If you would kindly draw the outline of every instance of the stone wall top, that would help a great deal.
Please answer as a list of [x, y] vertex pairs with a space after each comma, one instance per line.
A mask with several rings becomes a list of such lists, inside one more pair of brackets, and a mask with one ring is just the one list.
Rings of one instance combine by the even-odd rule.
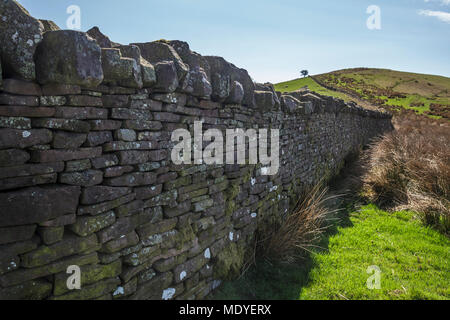
[[0, 70], [3, 78], [30, 81], [41, 85], [58, 84], [79, 86], [85, 89], [94, 89], [100, 85], [115, 86], [137, 89], [147, 89], [152, 92], [170, 93], [177, 92], [188, 94], [200, 98], [228, 104], [239, 104], [268, 111], [282, 109], [287, 112], [298, 112], [307, 114], [315, 112], [350, 112], [372, 117], [390, 117], [387, 113], [365, 110], [353, 104], [345, 104], [341, 101], [308, 92], [282, 93], [276, 92], [271, 84], [256, 84], [245, 69], [238, 68], [221, 57], [211, 56], [204, 56], [192, 51], [186, 42], [161, 40], [151, 42], [123, 45], [113, 42], [96, 27], [90, 29], [87, 33], [69, 30], [59, 30], [58, 26], [51, 21], [34, 19], [16, 0], [1, 0], [0, 5], [0, 41], [1, 47]]

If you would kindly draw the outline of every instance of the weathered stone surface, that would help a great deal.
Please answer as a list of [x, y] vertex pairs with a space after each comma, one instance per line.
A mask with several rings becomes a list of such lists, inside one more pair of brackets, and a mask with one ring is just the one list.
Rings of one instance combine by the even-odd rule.
[[106, 168], [105, 171], [104, 177], [107, 178], [120, 176], [126, 173], [129, 173], [133, 171], [135, 169], [131, 166], [118, 166], [114, 167]]
[[75, 223], [76, 219], [76, 215], [75, 213], [73, 214], [69, 214], [58, 217], [58, 218], [39, 223], [39, 226], [48, 227], [59, 227], [69, 225]]
[[52, 284], [48, 281], [41, 279], [26, 282], [22, 284], [11, 287], [5, 288], [0, 289], [0, 300], [41, 300], [47, 298], [51, 293], [52, 288]]
[[119, 159], [121, 165], [133, 165], [148, 162], [149, 158], [149, 152], [147, 151], [122, 151], [118, 153]]
[[119, 161], [116, 155], [112, 154], [108, 154], [110, 155], [105, 155], [101, 157], [97, 158], [91, 160], [92, 164], [95, 169], [101, 169], [118, 165], [119, 163]]
[[118, 130], [117, 129], [121, 128], [122, 124], [121, 121], [109, 120], [90, 120], [89, 122], [90, 126], [90, 130], [95, 131]]
[[64, 170], [64, 162], [56, 162], [58, 163], [40, 164], [27, 164], [9, 167], [0, 167], [0, 179], [10, 178], [15, 177], [21, 177], [38, 175], [42, 175], [56, 173], [60, 172]]
[[157, 81], [154, 88], [156, 91], [167, 92], [173, 92], [178, 88], [179, 82], [175, 65], [172, 61], [162, 61], [164, 62], [159, 62], [154, 65], [155, 69], [156, 77]]
[[28, 106], [32, 107], [35, 106], [39, 106], [39, 98], [34, 96], [25, 96], [13, 95], [5, 93], [0, 93], [0, 105], [21, 106]]
[[101, 98], [97, 96], [88, 95], [84, 94], [86, 95], [69, 95], [65, 98], [67, 98], [67, 104], [68, 106], [72, 106], [87, 107], [85, 106], [92, 107], [101, 107], [103, 106], [103, 102]]
[[135, 131], [130, 129], [120, 129], [115, 132], [115, 137], [118, 141], [119, 140], [130, 142], [138, 140], [137, 139], [137, 135]]
[[189, 46], [186, 42], [178, 41], [170, 41], [169, 43], [175, 50], [179, 55], [185, 64], [189, 65], [189, 86], [192, 86], [192, 95], [199, 97], [204, 97], [208, 98], [212, 93], [212, 89], [210, 75], [210, 68], [208, 63], [206, 59], [200, 55], [190, 50]]
[[64, 226], [59, 226], [57, 227], [39, 227], [37, 231], [45, 245], [49, 245], [53, 244], [62, 240], [64, 235]]
[[42, 41], [36, 49], [36, 73], [37, 79], [41, 84], [56, 83], [85, 86], [83, 87], [95, 87], [103, 81], [103, 73], [101, 61], [101, 49], [94, 40], [82, 32], [69, 30], [63, 30], [61, 31], [50, 31], [45, 33]]
[[94, 148], [83, 148], [71, 150], [36, 150], [32, 152], [32, 161], [35, 162], [46, 163], [50, 162], [67, 161], [74, 160], [95, 158], [101, 155], [101, 148], [98, 147]]
[[0, 190], [4, 190], [15, 189], [23, 187], [46, 184], [52, 184], [57, 182], [57, 174], [45, 174], [43, 175], [29, 176], [21, 177], [17, 177], [2, 179], [0, 182]]
[[41, 129], [20, 130], [14, 129], [0, 129], [0, 149], [13, 148], [19, 148], [24, 149], [35, 145], [42, 144], [46, 144], [52, 141], [52, 135], [51, 131], [45, 129], [39, 130]]
[[54, 22], [50, 20], [46, 20], [40, 19], [39, 20], [42, 24], [44, 27], [44, 32], [51, 31], [56, 31], [61, 30], [58, 25]]
[[42, 95], [42, 91], [39, 85], [38, 85], [34, 83], [15, 79], [3, 79], [3, 91], [12, 94], [23, 95], [38, 96]]
[[135, 277], [129, 281], [125, 284], [117, 287], [116, 289], [113, 293], [113, 299], [121, 299], [130, 295], [134, 293], [137, 289], [137, 278]]
[[108, 119], [108, 111], [102, 108], [86, 107], [57, 107], [55, 111], [55, 118], [72, 119], [82, 120], [91, 119]]
[[22, 265], [27, 268], [31, 268], [45, 265], [61, 258], [75, 254], [92, 251], [98, 246], [97, 237], [94, 235], [84, 238], [69, 234], [65, 235], [63, 240], [55, 244], [48, 246], [41, 246], [35, 250], [22, 255]]
[[107, 36], [103, 34], [97, 26], [95, 26], [87, 31], [87, 34], [94, 39], [101, 48], [112, 48], [112, 44], [110, 40]]
[[60, 83], [50, 83], [42, 86], [42, 91], [44, 96], [56, 96], [67, 95], [80, 94], [81, 90], [80, 86]]
[[123, 249], [131, 247], [137, 245], [139, 242], [139, 238], [135, 231], [133, 231], [129, 233], [116, 239], [109, 241], [103, 244], [101, 251], [101, 252], [108, 253], [114, 253], [122, 250]]
[[70, 225], [68, 228], [78, 235], [82, 237], [86, 237], [107, 227], [115, 223], [116, 217], [113, 211], [111, 211], [106, 213], [95, 216], [91, 216], [79, 217], [74, 224]]
[[130, 217], [124, 217], [117, 219], [114, 224], [104, 229], [97, 233], [99, 241], [102, 243], [105, 243], [113, 239], [115, 239], [125, 235], [131, 232], [137, 225], [138, 219], [135, 215]]
[[104, 75], [104, 81], [106, 84], [117, 85], [134, 88], [142, 88], [143, 84], [142, 81], [141, 68], [134, 59], [130, 58], [122, 57], [120, 50], [115, 48], [102, 48], [102, 64]]
[[133, 45], [129, 45], [127, 46], [119, 46], [122, 56], [134, 59], [137, 63], [142, 77], [142, 83], [144, 88], [152, 87], [156, 82], [156, 75], [155, 70], [153, 65], [146, 60], [141, 56], [140, 47]]
[[108, 293], [112, 293], [113, 290], [120, 284], [120, 280], [117, 278], [109, 278], [111, 279], [102, 280], [96, 283], [83, 287], [79, 290], [74, 290], [66, 294], [59, 296], [55, 296], [50, 299], [54, 300], [85, 300], [98, 298], [103, 296]]
[[89, 147], [95, 147], [111, 141], [113, 141], [112, 133], [109, 131], [104, 131], [100, 132], [90, 132], [87, 137], [86, 145]]
[[67, 101], [66, 97], [62, 96], [41, 96], [40, 99], [40, 105], [43, 106], [61, 106], [65, 105]]
[[108, 108], [115, 107], [113, 108], [120, 107], [128, 107], [130, 99], [128, 95], [103, 95], [102, 98], [102, 102], [104, 107]]
[[[104, 279], [117, 277], [121, 273], [122, 267], [120, 261], [116, 261], [106, 265], [87, 265], [81, 267], [81, 282], [82, 286], [90, 285]], [[69, 291], [66, 284], [67, 280], [70, 275], [63, 272], [55, 275], [53, 293], [56, 297]]]
[[41, 118], [37, 119], [33, 119], [32, 122], [34, 127], [51, 129], [62, 130], [73, 132], [85, 133], [89, 132], [90, 128], [89, 123], [77, 120], [67, 119], [52, 119]]
[[141, 51], [141, 55], [149, 62], [153, 64], [156, 64], [163, 61], [171, 61], [174, 65], [180, 81], [186, 76], [189, 70], [188, 66], [184, 64], [182, 60], [178, 54], [169, 44], [158, 41], [153, 42], [143, 43], [135, 43], [131, 44], [139, 47]]
[[293, 112], [297, 110], [301, 104], [297, 99], [289, 95], [282, 95], [280, 101], [282, 109], [286, 112]]
[[237, 81], [232, 81], [231, 84], [230, 93], [226, 101], [227, 103], [236, 104], [241, 104], [244, 98], [245, 93], [243, 87], [241, 83]]
[[128, 129], [141, 130], [148, 130], [157, 131], [162, 129], [162, 123], [158, 121], [138, 120], [126, 120], [124, 123], [124, 127]]
[[11, 117], [29, 117], [27, 118], [52, 117], [55, 113], [55, 108], [40, 107], [18, 106], [1, 106], [0, 111], [0, 116]]
[[92, 168], [91, 163], [89, 159], [84, 159], [82, 160], [77, 160], [67, 161], [66, 164], [64, 172], [75, 172], [84, 171]]
[[201, 254], [189, 260], [183, 264], [177, 266], [174, 270], [174, 281], [177, 283], [189, 278], [192, 276], [204, 266], [208, 261], [209, 260], [205, 258], [203, 254]]
[[0, 128], [22, 129], [31, 129], [31, 120], [27, 118], [19, 117], [0, 117]]
[[81, 196], [81, 204], [89, 205], [113, 200], [121, 197], [131, 192], [131, 189], [126, 187], [119, 187], [97, 186], [92, 187], [84, 188]]
[[14, 227], [0, 228], [0, 245], [14, 242], [27, 240], [31, 239], [36, 229], [36, 225], [29, 225], [25, 226], [18, 226]]
[[111, 210], [118, 207], [123, 204], [127, 203], [135, 199], [135, 195], [136, 194], [132, 193], [111, 201], [101, 203], [88, 206], [82, 206], [78, 208], [78, 214], [82, 215], [86, 214], [97, 215]]
[[254, 92], [255, 98], [255, 103], [257, 107], [264, 111], [272, 111], [275, 105], [275, 101], [273, 93], [268, 91], [256, 91]]
[[158, 233], [163, 233], [172, 230], [177, 224], [177, 218], [173, 218], [171, 219], [167, 219], [162, 221], [158, 223], [149, 223], [141, 226], [137, 228], [137, 232], [140, 238], [140, 239], [145, 240], [145, 239]]
[[52, 144], [53, 148], [58, 149], [76, 149], [82, 146], [82, 145], [86, 140], [87, 134], [60, 131], [56, 131], [53, 138]]
[[33, 58], [37, 46], [42, 39], [42, 35], [44, 28], [41, 22], [31, 17], [27, 11], [18, 3], [12, 0], [5, 0], [0, 2], [0, 10], [1, 14], [0, 25], [0, 31], [1, 57], [3, 68], [3, 73], [9, 76], [13, 76], [27, 80], [34, 80], [36, 75], [35, 72], [35, 64]]
[[19, 191], [8, 192], [0, 194], [0, 212], [3, 212], [0, 216], [0, 226], [6, 226], [23, 225], [41, 222], [56, 218], [63, 215], [75, 213], [77, 208], [80, 191], [79, 187], [57, 186], [43, 188], [37, 187], [23, 189]]
[[73, 185], [78, 186], [88, 187], [96, 185], [101, 184], [103, 180], [103, 172], [99, 170], [87, 170], [82, 172], [62, 173], [59, 176], [59, 182], [63, 184]]
[[173, 274], [170, 272], [166, 272], [166, 273], [159, 275], [151, 280], [140, 286], [134, 294], [130, 296], [130, 300], [162, 300], [163, 290], [166, 289], [172, 282], [173, 278]]
[[115, 209], [115, 214], [116, 212], [117, 217], [121, 217], [128, 216], [138, 213], [143, 212], [144, 202], [141, 200], [135, 200], [131, 202], [121, 206]]
[[242, 86], [244, 90], [243, 104], [250, 106], [254, 106], [254, 98], [253, 93], [255, 89], [255, 86], [253, 81], [248, 74], [246, 70], [238, 68], [221, 57], [207, 56], [205, 58], [210, 66], [213, 88], [213, 94], [215, 97], [226, 96], [226, 89], [228, 81], [230, 81], [230, 90], [233, 83], [235, 81], [239, 82]]
[[120, 177], [114, 178], [106, 179], [105, 184], [110, 185], [108, 186], [130, 187], [148, 185], [152, 184], [156, 182], [156, 175], [153, 173], [132, 173]]
[[17, 285], [35, 279], [45, 277], [49, 275], [61, 272], [66, 271], [68, 266], [72, 265], [76, 265], [81, 266], [88, 264], [95, 264], [99, 262], [98, 258], [97, 253], [92, 253], [85, 255], [76, 255], [72, 257], [66, 258], [59, 261], [48, 264], [44, 266], [39, 267], [30, 269], [23, 268], [7, 273], [4, 275], [0, 276], [0, 285], [6, 287]]
[[26, 152], [22, 150], [16, 149], [9, 149], [7, 150], [0, 150], [0, 167], [6, 167], [20, 165], [26, 162], [30, 159], [30, 155]]
[[117, 142], [113, 142], [105, 144], [103, 147], [104, 152], [120, 151], [135, 150], [150, 150], [155, 149], [159, 146], [156, 142], [148, 141], [132, 142], [118, 141]]

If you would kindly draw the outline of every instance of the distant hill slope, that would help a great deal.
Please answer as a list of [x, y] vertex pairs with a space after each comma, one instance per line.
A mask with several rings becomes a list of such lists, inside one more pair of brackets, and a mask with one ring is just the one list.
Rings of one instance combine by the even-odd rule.
[[352, 100], [367, 107], [373, 106], [380, 107], [393, 111], [412, 110], [419, 114], [423, 114], [433, 118], [450, 118], [450, 78], [439, 76], [402, 72], [384, 69], [377, 69], [360, 68], [356, 69], [346, 69], [280, 83], [275, 85], [276, 90], [283, 92], [291, 92], [299, 89], [307, 85], [310, 90], [317, 93], [336, 97], [348, 101]]

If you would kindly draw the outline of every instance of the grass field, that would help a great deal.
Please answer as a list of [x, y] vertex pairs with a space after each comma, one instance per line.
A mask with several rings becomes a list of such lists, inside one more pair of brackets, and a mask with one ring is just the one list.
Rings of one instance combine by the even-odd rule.
[[[372, 205], [368, 205], [344, 215], [338, 224], [331, 228], [321, 244], [322, 249], [315, 251], [309, 259], [298, 265], [273, 265], [266, 262], [260, 262], [240, 279], [236, 281], [225, 283], [215, 295], [214, 299], [232, 299], [236, 300], [255, 299], [318, 299], [322, 300], [369, 299], [387, 299], [391, 300], [412, 299], [450, 299], [450, 241], [442, 234], [421, 224], [411, 212], [386, 213]], [[368, 289], [366, 283], [371, 274], [366, 273], [369, 266], [376, 266], [381, 270], [380, 279], [381, 289]]]
[[307, 78], [296, 79], [274, 85], [278, 91], [291, 92], [307, 85], [311, 91], [340, 98], [346, 101], [353, 100], [358, 103], [366, 103], [391, 110], [398, 110], [403, 109], [412, 110], [419, 114], [424, 114], [433, 118], [450, 118], [450, 78], [439, 76], [411, 73], [402, 72], [384, 69], [377, 69], [360, 68], [340, 70]]
[[352, 98], [346, 94], [337, 91], [329, 90], [325, 88], [320, 85], [311, 77], [307, 77], [305, 78], [297, 79], [285, 82], [280, 83], [275, 85], [275, 90], [283, 92], [290, 92], [295, 91], [306, 86], [312, 91], [318, 93], [322, 95], [329, 96], [342, 99], [347, 102], [352, 100]]

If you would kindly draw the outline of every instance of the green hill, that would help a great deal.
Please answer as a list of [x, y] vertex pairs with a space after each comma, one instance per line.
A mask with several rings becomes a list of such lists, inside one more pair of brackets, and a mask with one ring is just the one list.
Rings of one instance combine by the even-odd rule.
[[332, 96], [348, 101], [352, 100], [366, 107], [379, 107], [393, 111], [412, 110], [419, 114], [424, 114], [433, 118], [450, 118], [450, 78], [439, 76], [402, 72], [384, 69], [377, 69], [360, 68], [356, 69], [346, 69], [280, 83], [275, 85], [276, 90], [283, 92], [291, 92], [306, 86], [312, 91], [324, 95]]

